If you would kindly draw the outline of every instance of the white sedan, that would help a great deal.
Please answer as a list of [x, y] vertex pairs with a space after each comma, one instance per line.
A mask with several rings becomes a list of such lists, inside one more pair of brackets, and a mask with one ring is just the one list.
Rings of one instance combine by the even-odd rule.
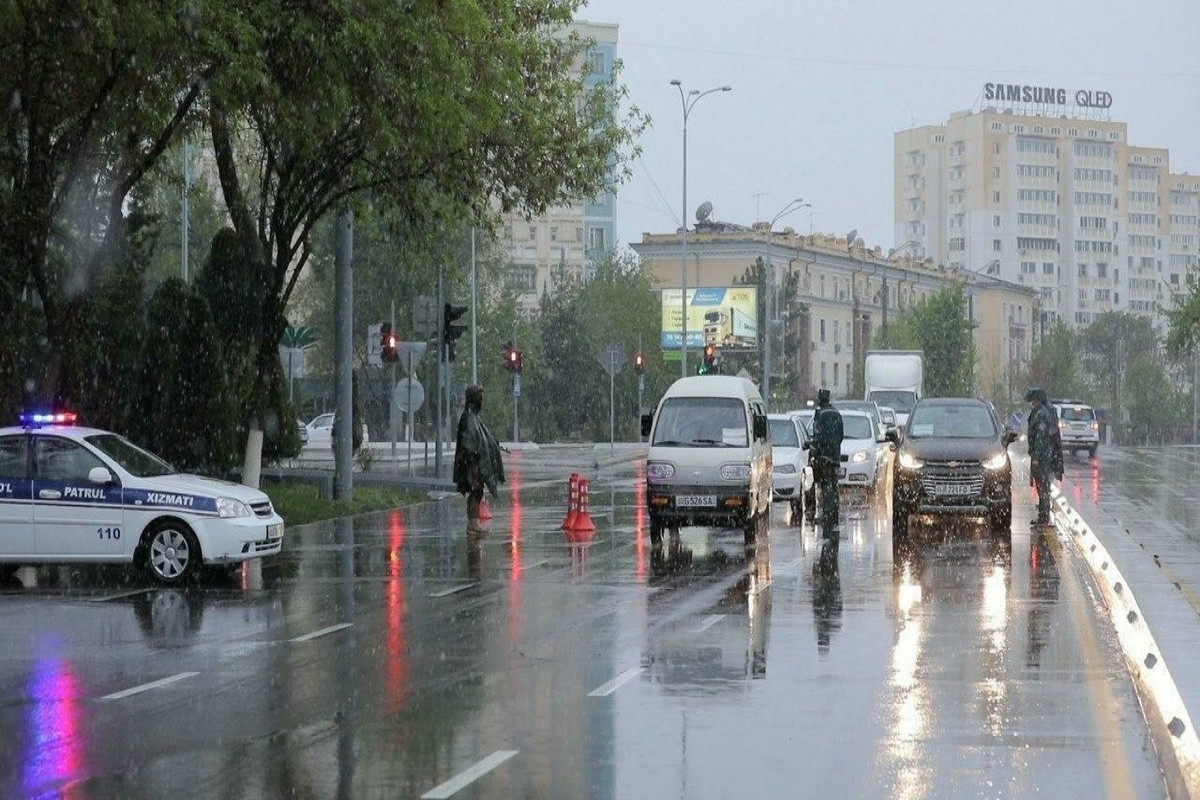
[[[335, 417], [335, 413], [330, 412], [319, 415], [307, 424], [307, 439], [304, 443], [305, 447], [328, 449], [332, 447], [332, 430]], [[366, 446], [369, 442], [367, 425], [363, 423], [362, 428], [362, 445]]]
[[841, 471], [839, 477], [839, 485], [844, 488], [849, 487], [863, 488], [874, 492], [880, 469], [886, 458], [885, 446], [877, 432], [877, 427], [873, 419], [868, 413], [859, 411], [842, 411], [843, 437], [841, 452]]
[[130, 563], [147, 569], [153, 579], [169, 585], [185, 581], [204, 563], [235, 563], [280, 552], [285, 526], [266, 494], [254, 488], [194, 475], [180, 474], [161, 459], [113, 432], [73, 426], [73, 414], [27, 416], [20, 427], [0, 428], [0, 571], [11, 572], [21, 565], [52, 563]]
[[794, 524], [798, 524], [803, 517], [805, 497], [813, 485], [813, 475], [808, 462], [807, 435], [803, 425], [797, 417], [787, 414], [768, 414], [768, 420], [773, 462], [773, 500], [777, 502], [786, 501], [790, 503], [791, 515]]

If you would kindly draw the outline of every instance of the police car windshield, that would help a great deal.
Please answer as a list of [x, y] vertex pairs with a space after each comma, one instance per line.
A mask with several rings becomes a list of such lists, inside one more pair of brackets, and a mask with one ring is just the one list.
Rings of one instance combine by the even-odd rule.
[[138, 447], [123, 437], [116, 434], [106, 433], [89, 436], [84, 439], [110, 458], [133, 476], [144, 478], [175, 474], [177, 471], [160, 458]]

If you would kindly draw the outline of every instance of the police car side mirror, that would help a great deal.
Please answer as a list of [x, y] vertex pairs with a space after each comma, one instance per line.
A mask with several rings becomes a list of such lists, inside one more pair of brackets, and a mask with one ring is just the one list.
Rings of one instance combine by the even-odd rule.
[[649, 436], [652, 428], [653, 416], [652, 414], [643, 414], [641, 417], [641, 436]]
[[108, 485], [114, 483], [114, 478], [111, 472], [106, 467], [93, 467], [88, 474], [88, 479], [90, 483], [101, 485]]

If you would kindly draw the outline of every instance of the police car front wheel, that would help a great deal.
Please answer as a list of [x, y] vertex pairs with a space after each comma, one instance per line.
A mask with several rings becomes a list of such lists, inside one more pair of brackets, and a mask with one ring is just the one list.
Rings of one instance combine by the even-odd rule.
[[152, 577], [159, 582], [167, 584], [176, 584], [187, 580], [200, 565], [201, 557], [200, 549], [194, 533], [187, 526], [177, 522], [163, 522], [155, 525], [146, 533], [146, 564]]

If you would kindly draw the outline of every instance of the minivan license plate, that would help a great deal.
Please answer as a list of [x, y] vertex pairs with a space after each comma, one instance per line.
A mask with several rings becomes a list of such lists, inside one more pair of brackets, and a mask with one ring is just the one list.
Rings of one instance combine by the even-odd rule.
[[716, 497], [712, 495], [684, 495], [676, 497], [675, 503], [676, 507], [716, 507]]

